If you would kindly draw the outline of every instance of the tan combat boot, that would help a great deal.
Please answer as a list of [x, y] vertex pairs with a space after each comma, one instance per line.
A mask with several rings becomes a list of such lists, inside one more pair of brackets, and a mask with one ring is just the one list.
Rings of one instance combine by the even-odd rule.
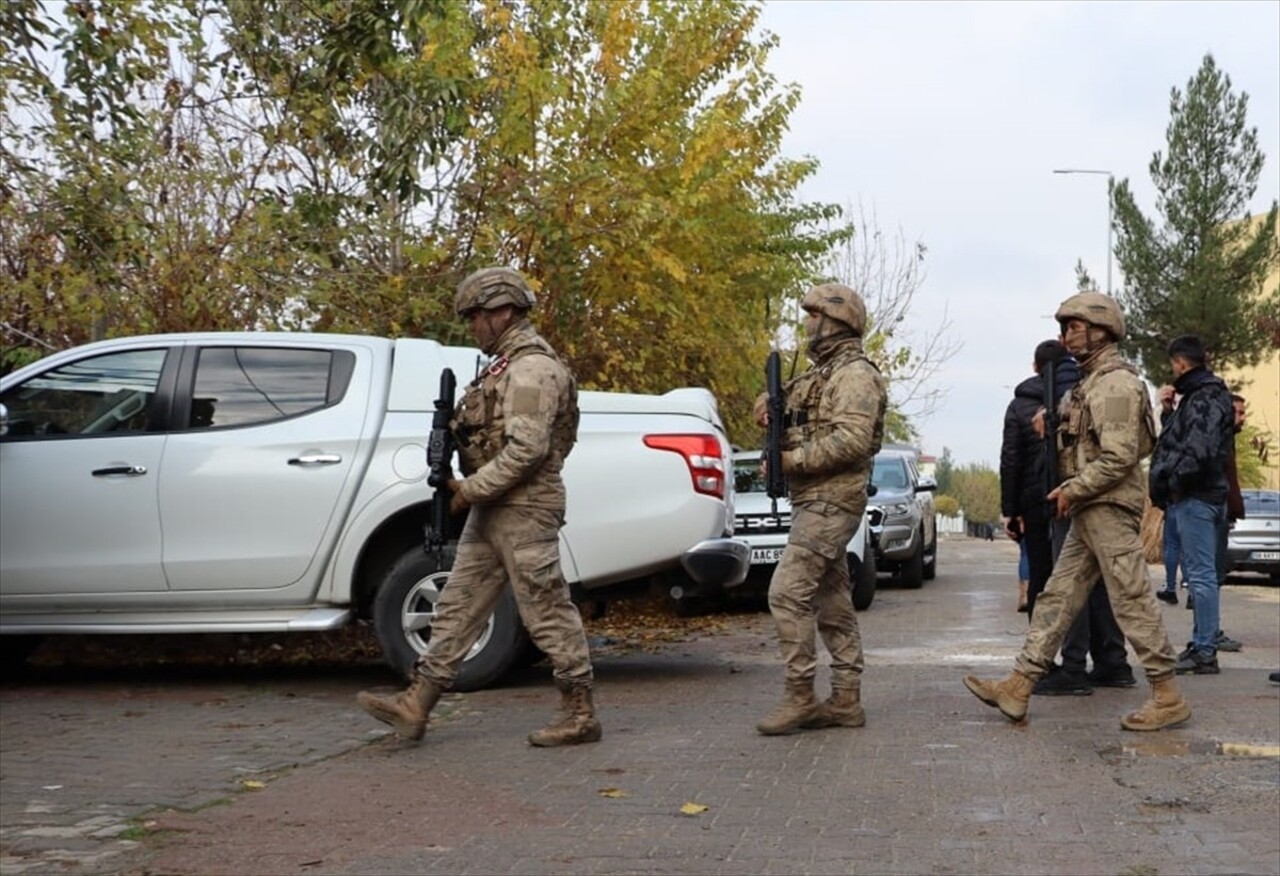
[[597, 742], [602, 738], [602, 728], [594, 713], [591, 684], [572, 684], [556, 681], [562, 695], [559, 719], [543, 729], [531, 733], [528, 737], [529, 744], [539, 747], [552, 747]]
[[831, 696], [824, 702], [819, 705], [813, 717], [802, 723], [802, 729], [818, 729], [834, 727], [863, 727], [866, 722], [865, 712], [860, 702], [859, 690], [855, 688], [833, 688]]
[[1014, 670], [1004, 679], [997, 681], [986, 681], [971, 675], [965, 677], [964, 684], [971, 692], [986, 704], [997, 708], [1009, 719], [1016, 722], [1024, 720], [1034, 683], [1030, 678]]
[[814, 720], [820, 707], [815, 697], [811, 681], [803, 683], [788, 682], [783, 699], [777, 707], [757, 725], [757, 731], [763, 735], [783, 735], [795, 732], [808, 722]]
[[1121, 720], [1122, 729], [1134, 731], [1154, 731], [1179, 724], [1189, 719], [1191, 715], [1191, 710], [1189, 705], [1179, 692], [1175, 679], [1171, 676], [1163, 680], [1152, 682], [1152, 694], [1140, 710], [1124, 716]]
[[356, 697], [361, 707], [376, 719], [392, 726], [397, 736], [407, 740], [416, 741], [423, 737], [427, 723], [428, 715], [440, 698], [442, 690], [438, 685], [415, 672], [409, 687], [395, 695], [379, 696], [363, 690]]

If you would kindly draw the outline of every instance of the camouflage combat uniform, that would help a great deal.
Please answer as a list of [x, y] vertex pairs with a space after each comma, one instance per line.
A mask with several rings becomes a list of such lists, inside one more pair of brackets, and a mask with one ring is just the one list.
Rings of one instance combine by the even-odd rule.
[[415, 741], [423, 737], [430, 712], [452, 684], [467, 653], [480, 636], [509, 581], [523, 623], [535, 645], [549, 657], [561, 696], [559, 720], [527, 737], [532, 745], [543, 747], [595, 742], [603, 735], [592, 701], [592, 668], [581, 617], [572, 602], [560, 567], [559, 530], [563, 526], [566, 496], [560, 470], [576, 439], [579, 415], [576, 384], [570, 371], [526, 318], [537, 299], [522, 274], [509, 268], [496, 266], [478, 270], [459, 283], [454, 304], [459, 317], [466, 320], [483, 349], [494, 357], [491, 365], [467, 388], [450, 424], [456, 439], [464, 479], [448, 481], [451, 512], [469, 508], [453, 566], [438, 601], [426, 652], [416, 661], [408, 689], [390, 697], [361, 691], [356, 700], [373, 717], [392, 726], [398, 736]]
[[[851, 597], [846, 548], [862, 519], [873, 458], [881, 446], [886, 399], [885, 381], [863, 351], [862, 338], [866, 325], [866, 306], [858, 292], [835, 282], [812, 287], [801, 300], [812, 368], [784, 387], [784, 429], [779, 450], [782, 473], [787, 476], [792, 515], [788, 540], [769, 587], [769, 601], [785, 666], [785, 691], [781, 703], [755, 727], [762, 735], [783, 735], [801, 729], [863, 726], [866, 717], [860, 701], [863, 654]], [[822, 704], [815, 698], [816, 638], [820, 634], [832, 658], [832, 695]], [[757, 420], [764, 421], [764, 403], [757, 402]]]
[[808, 371], [786, 385], [786, 428], [783, 460], [793, 510], [789, 540], [769, 586], [769, 604], [776, 625], [788, 683], [813, 684], [816, 665], [816, 634], [820, 634], [832, 658], [832, 688], [859, 689], [864, 657], [851, 597], [846, 549], [863, 516], [873, 458], [881, 446], [886, 398], [885, 382], [874, 365], [865, 356], [860, 338], [849, 338], [834, 346]]
[[1071, 525], [1054, 571], [1038, 601], [1033, 624], [1015, 664], [1017, 671], [1034, 680], [1046, 674], [1073, 619], [1078, 615], [1100, 573], [1117, 620], [1151, 681], [1171, 677], [1175, 660], [1149, 581], [1139, 531], [1147, 488], [1140, 463], [1150, 453], [1155, 441], [1155, 425], [1147, 389], [1135, 370], [1121, 359], [1114, 345], [1084, 364], [1085, 377], [1064, 401], [1065, 411], [1059, 426], [1059, 457], [1065, 481], [1061, 489], [1071, 502]]
[[1005, 679], [989, 680], [967, 675], [963, 682], [971, 693], [1015, 722], [1025, 718], [1035, 682], [1046, 674], [1067, 632], [1101, 575], [1117, 621], [1145, 670], [1153, 692], [1141, 708], [1120, 718], [1125, 730], [1153, 731], [1181, 724], [1192, 714], [1174, 679], [1175, 659], [1148, 578], [1139, 532], [1146, 491], [1140, 463], [1155, 447], [1155, 427], [1148, 390], [1135, 369], [1120, 358], [1117, 345], [1126, 336], [1125, 320], [1115, 299], [1089, 291], [1076, 293], [1061, 304], [1055, 315], [1062, 329], [1064, 345], [1076, 356], [1085, 376], [1064, 401], [1058, 431], [1060, 472], [1065, 480], [1049, 497], [1070, 515], [1070, 526], [1052, 574], [1039, 598], [1030, 629], [1012, 672]]
[[498, 341], [493, 364], [467, 388], [453, 420], [464, 477], [460, 490], [471, 506], [447, 585], [442, 589], [426, 653], [419, 659], [415, 670], [447, 689], [465, 655], [479, 637], [508, 580], [512, 586], [521, 618], [535, 645], [549, 657], [557, 681], [567, 684], [591, 683], [592, 668], [580, 614], [571, 601], [560, 567], [559, 540], [566, 500], [561, 468], [576, 439], [578, 416], [575, 382], [569, 370], [526, 320], [511, 327]]

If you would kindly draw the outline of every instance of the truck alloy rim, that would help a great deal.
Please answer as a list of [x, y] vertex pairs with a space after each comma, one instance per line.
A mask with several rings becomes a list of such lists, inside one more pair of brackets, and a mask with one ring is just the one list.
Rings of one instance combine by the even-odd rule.
[[[448, 572], [435, 572], [425, 577], [409, 590], [401, 607], [402, 625], [406, 639], [418, 654], [425, 653], [430, 634], [436, 615], [436, 606], [440, 598], [440, 593], [448, 578]], [[491, 614], [483, 631], [464, 659], [468, 661], [484, 650], [493, 634], [494, 618]]]

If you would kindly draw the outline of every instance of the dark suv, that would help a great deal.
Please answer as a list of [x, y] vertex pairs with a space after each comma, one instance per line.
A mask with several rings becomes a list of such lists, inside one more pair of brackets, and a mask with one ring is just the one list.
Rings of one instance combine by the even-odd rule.
[[875, 457], [872, 478], [876, 491], [868, 500], [868, 517], [879, 571], [892, 573], [906, 588], [918, 588], [936, 575], [937, 551], [936, 519], [932, 494], [937, 486], [931, 479], [921, 476], [918, 466], [918, 455], [913, 448], [893, 446], [886, 447]]

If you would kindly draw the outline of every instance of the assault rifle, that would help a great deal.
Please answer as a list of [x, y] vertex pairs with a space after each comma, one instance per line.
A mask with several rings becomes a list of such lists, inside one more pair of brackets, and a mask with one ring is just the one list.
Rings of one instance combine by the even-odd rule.
[[450, 495], [447, 485], [452, 476], [451, 460], [455, 450], [454, 438], [450, 429], [450, 420], [453, 414], [456, 385], [455, 375], [451, 369], [446, 368], [441, 372], [439, 397], [435, 400], [431, 429], [427, 445], [428, 483], [434, 490], [425, 534], [426, 540], [425, 549], [440, 556], [448, 539], [450, 527]]
[[766, 465], [766, 491], [772, 502], [773, 515], [777, 515], [777, 500], [787, 496], [787, 484], [782, 469], [781, 459], [785, 425], [785, 399], [782, 388], [780, 356], [776, 350], [768, 354], [765, 371], [767, 398], [766, 409], [768, 414], [767, 433], [764, 452]]
[[[1057, 488], [1059, 481], [1059, 468], [1057, 438], [1057, 431], [1059, 423], [1058, 412], [1058, 401], [1056, 390], [1056, 369], [1058, 362], [1052, 358], [1043, 364], [1041, 371], [1045, 409], [1044, 423], [1045, 433], [1045, 496]], [[1056, 516], [1056, 502], [1050, 502], [1050, 516]]]

